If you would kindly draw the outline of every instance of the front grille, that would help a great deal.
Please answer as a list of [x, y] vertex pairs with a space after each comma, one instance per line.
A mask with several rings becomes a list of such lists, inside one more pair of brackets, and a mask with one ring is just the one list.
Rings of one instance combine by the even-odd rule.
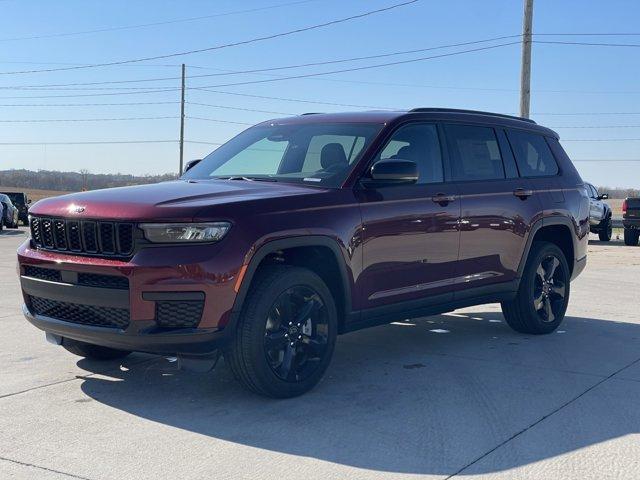
[[59, 270], [56, 270], [38, 267], [30, 265], [26, 265], [24, 268], [24, 274], [29, 277], [36, 278], [49, 281], [57, 282], [61, 282], [61, 274]]
[[46, 299], [45, 298], [30, 296], [31, 309], [33, 313], [68, 322], [85, 325], [126, 329], [129, 324], [130, 318], [128, 309], [83, 305]]
[[130, 223], [113, 222], [86, 220], [75, 220], [40, 217], [32, 217], [30, 225], [32, 239], [36, 246], [41, 249], [76, 253], [99, 256], [129, 257], [133, 252], [135, 243], [134, 234], [134, 226]]
[[125, 277], [88, 273], [78, 273], [78, 285], [101, 288], [122, 289], [128, 289], [129, 287], [128, 279]]
[[172, 328], [196, 328], [201, 319], [203, 309], [204, 301], [200, 300], [190, 301], [179, 301], [160, 301], [156, 302], [156, 323], [159, 327]]

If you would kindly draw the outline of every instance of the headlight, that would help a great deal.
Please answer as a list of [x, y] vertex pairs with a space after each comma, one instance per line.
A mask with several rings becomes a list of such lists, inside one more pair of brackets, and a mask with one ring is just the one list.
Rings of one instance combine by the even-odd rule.
[[222, 239], [231, 227], [230, 222], [213, 222], [211, 223], [192, 223], [160, 224], [148, 223], [139, 225], [144, 232], [146, 238], [153, 243], [193, 243], [214, 242]]

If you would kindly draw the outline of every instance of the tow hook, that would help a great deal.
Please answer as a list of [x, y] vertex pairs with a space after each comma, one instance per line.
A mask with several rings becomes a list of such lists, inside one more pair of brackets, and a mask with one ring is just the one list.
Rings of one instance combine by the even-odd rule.
[[220, 349], [213, 354], [212, 355], [196, 356], [178, 355], [178, 367], [182, 370], [197, 373], [204, 373], [212, 371], [216, 366], [221, 355]]
[[61, 336], [53, 334], [54, 333], [45, 332], [46, 341], [55, 345], [62, 345], [63, 341], [63, 339]]

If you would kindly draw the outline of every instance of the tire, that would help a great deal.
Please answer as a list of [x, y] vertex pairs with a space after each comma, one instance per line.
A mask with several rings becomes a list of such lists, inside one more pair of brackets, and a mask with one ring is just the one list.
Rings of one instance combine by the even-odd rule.
[[612, 219], [609, 215], [602, 223], [598, 232], [599, 240], [605, 242], [611, 241], [612, 235]]
[[570, 279], [569, 266], [563, 253], [557, 245], [547, 242], [533, 242], [523, 273], [518, 292], [513, 300], [501, 303], [502, 309], [507, 324], [515, 331], [527, 334], [547, 334], [556, 330], [564, 318], [570, 294]]
[[625, 245], [630, 246], [637, 246], [640, 235], [640, 231], [631, 229], [624, 228], [624, 241]]
[[69, 339], [64, 337], [62, 345], [66, 350], [78, 356], [93, 360], [97, 360], [102, 361], [119, 359], [128, 356], [131, 352], [129, 351], [119, 350]]
[[288, 398], [298, 396], [312, 389], [322, 378], [331, 360], [337, 335], [337, 311], [335, 302], [327, 286], [319, 276], [307, 269], [293, 266], [280, 265], [263, 267], [258, 271], [245, 300], [233, 341], [224, 352], [225, 358], [237, 379], [248, 389], [258, 394], [275, 398]]

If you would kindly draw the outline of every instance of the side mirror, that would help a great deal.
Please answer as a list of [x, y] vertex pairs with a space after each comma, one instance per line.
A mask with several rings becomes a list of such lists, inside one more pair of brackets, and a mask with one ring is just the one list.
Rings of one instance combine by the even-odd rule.
[[196, 165], [201, 162], [201, 159], [195, 159], [197, 160], [192, 160], [187, 162], [185, 165], [183, 173], [185, 173]]
[[609, 195], [605, 193], [604, 193], [600, 195], [599, 195], [598, 199], [601, 200], [605, 200], [609, 198]]
[[391, 184], [411, 184], [416, 182], [419, 178], [418, 167], [416, 163], [410, 160], [396, 159], [386, 159], [378, 161], [372, 165], [369, 178], [364, 179], [366, 184], [384, 185]]

